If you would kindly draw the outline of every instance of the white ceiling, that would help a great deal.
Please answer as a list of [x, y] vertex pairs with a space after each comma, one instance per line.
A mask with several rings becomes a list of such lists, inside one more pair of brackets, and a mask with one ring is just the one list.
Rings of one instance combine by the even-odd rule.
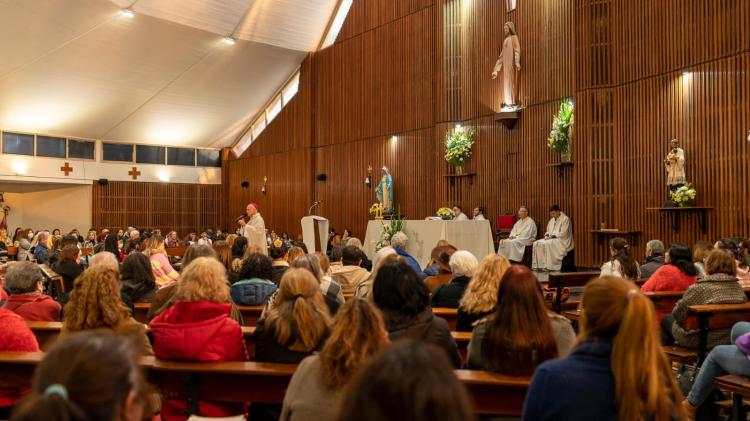
[[[133, 5], [131, 0], [0, 0], [0, 129], [149, 144], [209, 146], [221, 147], [231, 145], [242, 130], [287, 78], [292, 75], [307, 53], [317, 47], [337, 2], [333, 0], [139, 0]], [[221, 39], [231, 33], [239, 41], [233, 46], [224, 44]], [[132, 6], [136, 16], [124, 17], [119, 10]]]

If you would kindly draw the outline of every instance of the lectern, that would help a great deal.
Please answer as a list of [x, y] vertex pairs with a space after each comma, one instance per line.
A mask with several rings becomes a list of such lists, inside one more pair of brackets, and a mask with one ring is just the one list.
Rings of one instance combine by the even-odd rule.
[[[328, 239], [329, 221], [325, 218], [319, 216], [312, 215], [301, 218], [303, 241], [308, 249], [308, 253], [313, 253], [317, 251], [326, 252]], [[318, 226], [320, 246], [316, 248], [315, 233], [315, 229], [316, 225]]]

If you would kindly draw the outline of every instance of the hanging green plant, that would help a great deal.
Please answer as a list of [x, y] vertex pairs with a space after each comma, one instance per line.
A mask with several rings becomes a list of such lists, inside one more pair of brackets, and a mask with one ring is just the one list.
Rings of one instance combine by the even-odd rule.
[[567, 99], [561, 103], [557, 116], [553, 116], [553, 120], [552, 129], [547, 140], [549, 149], [553, 153], [558, 153], [569, 157], [571, 153], [571, 142], [574, 112], [574, 106], [571, 99]]
[[473, 128], [464, 128], [459, 127], [446, 131], [445, 142], [445, 160], [452, 165], [456, 167], [460, 167], [471, 157], [472, 151], [472, 147], [474, 143], [474, 134], [475, 132]]

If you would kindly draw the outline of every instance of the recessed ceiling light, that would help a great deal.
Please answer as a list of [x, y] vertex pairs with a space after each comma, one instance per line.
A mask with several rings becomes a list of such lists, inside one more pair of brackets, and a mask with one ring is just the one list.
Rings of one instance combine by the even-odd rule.
[[122, 16], [130, 18], [134, 17], [135, 14], [134, 13], [131, 9], [123, 9], [121, 12]]
[[223, 42], [228, 45], [234, 45], [236, 41], [235, 40], [232, 36], [227, 36], [223, 38]]

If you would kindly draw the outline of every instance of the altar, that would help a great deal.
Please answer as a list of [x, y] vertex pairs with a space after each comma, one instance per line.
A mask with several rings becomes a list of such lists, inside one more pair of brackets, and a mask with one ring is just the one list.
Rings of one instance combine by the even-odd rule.
[[[407, 250], [419, 263], [423, 269], [429, 262], [432, 250], [439, 240], [445, 240], [460, 250], [470, 251], [480, 262], [486, 255], [495, 253], [491, 228], [489, 221], [419, 220], [405, 220], [403, 232], [408, 236]], [[381, 237], [384, 225], [390, 221], [370, 220], [368, 224], [363, 246], [367, 256], [371, 259], [375, 256], [377, 244]]]

